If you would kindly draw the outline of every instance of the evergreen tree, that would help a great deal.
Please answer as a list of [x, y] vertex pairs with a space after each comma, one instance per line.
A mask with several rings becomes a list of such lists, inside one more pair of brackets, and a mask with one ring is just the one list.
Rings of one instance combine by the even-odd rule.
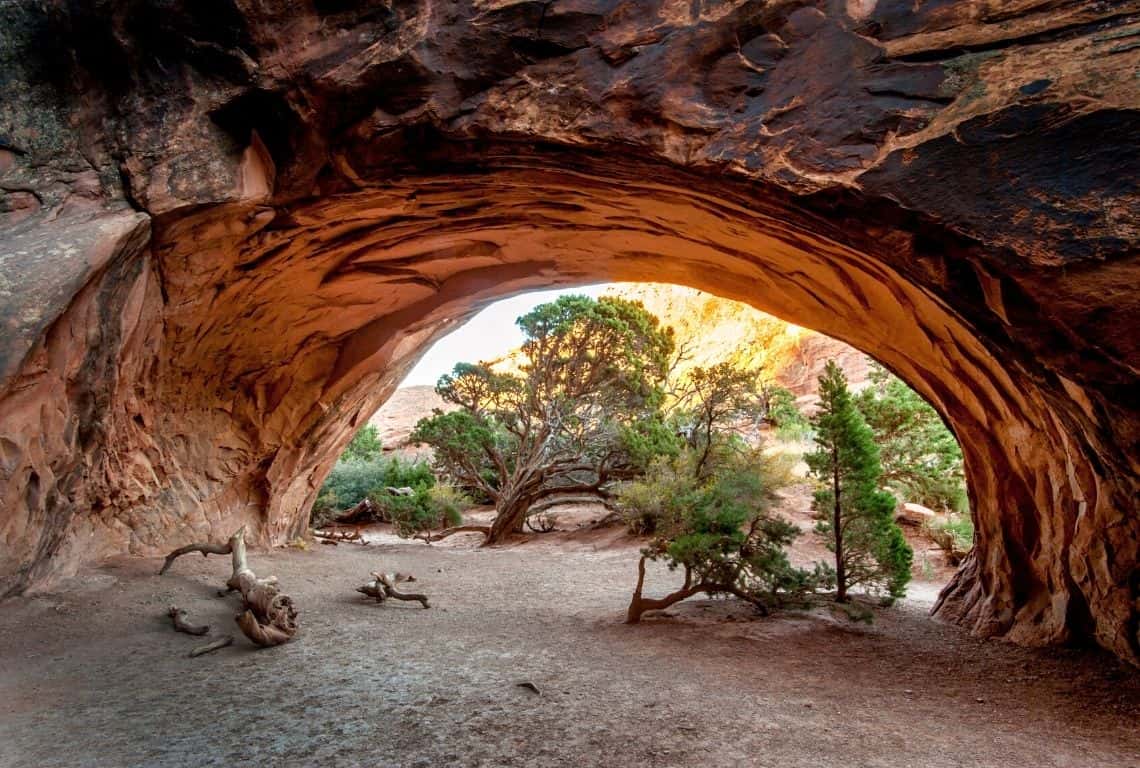
[[846, 602], [850, 588], [858, 585], [874, 591], [885, 590], [892, 598], [904, 596], [913, 555], [894, 519], [896, 501], [892, 495], [882, 490], [879, 451], [872, 434], [847, 387], [846, 377], [835, 361], [829, 361], [819, 380], [820, 411], [812, 418], [818, 449], [805, 457], [811, 472], [820, 482], [812, 506], [819, 518], [818, 530], [829, 536], [829, 548], [834, 551], [838, 602]]
[[967, 511], [965, 484], [962, 457], [957, 441], [932, 406], [900, 380], [876, 363], [871, 370], [871, 385], [854, 396], [855, 403], [870, 427], [880, 451], [883, 484], [898, 496], [942, 512]]

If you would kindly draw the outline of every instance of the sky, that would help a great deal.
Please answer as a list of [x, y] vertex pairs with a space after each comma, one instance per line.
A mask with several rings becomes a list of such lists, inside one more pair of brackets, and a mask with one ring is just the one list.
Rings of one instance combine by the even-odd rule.
[[400, 386], [435, 385], [440, 376], [451, 371], [456, 363], [496, 359], [520, 345], [524, 337], [514, 322], [517, 318], [540, 304], [552, 301], [563, 295], [576, 294], [597, 297], [608, 288], [608, 283], [566, 289], [531, 292], [497, 302], [484, 309], [467, 323], [434, 344], [403, 381]]

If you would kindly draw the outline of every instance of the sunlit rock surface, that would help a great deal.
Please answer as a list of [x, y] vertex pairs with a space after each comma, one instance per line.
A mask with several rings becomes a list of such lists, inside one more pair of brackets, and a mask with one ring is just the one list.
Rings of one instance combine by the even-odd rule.
[[683, 283], [744, 302], [850, 343], [882, 360], [941, 409], [964, 446], [978, 533], [977, 549], [941, 600], [938, 615], [1025, 644], [1093, 640], [1132, 660], [1140, 659], [1140, 479], [1138, 180], [1140, 176], [1140, 8], [1136, 2], [847, 1], [694, 3], [665, 0], [241, 3], [147, 2], [66, 3], [49, 1], [0, 7], [0, 323], [0, 594], [36, 588], [107, 552], [151, 553], [245, 525], [257, 543], [280, 543], [305, 529], [309, 506], [336, 453], [433, 339], [491, 300], [528, 288], [609, 279]]
[[726, 361], [739, 368], [758, 371], [760, 381], [787, 388], [806, 405], [813, 403], [818, 389], [818, 379], [828, 360], [835, 360], [843, 370], [852, 388], [861, 389], [868, 380], [871, 361], [866, 355], [844, 343], [808, 329], [793, 325], [741, 303], [682, 286], [647, 283], [615, 285], [606, 294], [638, 301], [674, 331], [678, 360], [673, 369], [674, 375], [682, 376], [694, 366], [707, 367]]

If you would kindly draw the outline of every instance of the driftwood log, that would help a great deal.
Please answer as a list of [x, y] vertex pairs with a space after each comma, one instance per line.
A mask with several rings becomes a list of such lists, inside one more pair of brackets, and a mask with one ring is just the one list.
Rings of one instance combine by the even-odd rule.
[[247, 561], [243, 527], [231, 536], [226, 544], [195, 544], [180, 548], [168, 555], [159, 575], [164, 574], [178, 556], [198, 551], [205, 556], [211, 554], [231, 554], [232, 574], [225, 584], [227, 591], [237, 591], [242, 595], [243, 611], [234, 618], [242, 632], [254, 643], [263, 647], [275, 646], [289, 641], [297, 632], [297, 612], [291, 597], [280, 592], [275, 577], [259, 579], [248, 565]]
[[373, 598], [378, 602], [383, 602], [389, 598], [404, 601], [419, 601], [425, 610], [430, 607], [428, 597], [423, 594], [400, 592], [396, 586], [397, 583], [415, 581], [414, 576], [398, 573], [383, 573], [371, 572], [372, 581], [357, 588], [358, 592]]
[[208, 625], [193, 625], [188, 622], [188, 615], [186, 611], [177, 607], [172, 605], [168, 610], [168, 614], [172, 621], [175, 630], [181, 632], [192, 635], [199, 636], [207, 634], [210, 628]]

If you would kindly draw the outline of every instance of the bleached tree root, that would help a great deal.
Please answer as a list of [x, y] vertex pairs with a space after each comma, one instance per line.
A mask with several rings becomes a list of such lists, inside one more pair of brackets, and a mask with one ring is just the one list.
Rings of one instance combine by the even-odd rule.
[[233, 534], [226, 544], [196, 544], [180, 548], [168, 555], [160, 575], [166, 571], [177, 557], [192, 552], [200, 552], [204, 555], [213, 554], [231, 554], [232, 574], [225, 584], [227, 590], [241, 592], [244, 610], [234, 618], [242, 632], [254, 643], [263, 647], [272, 647], [289, 641], [297, 632], [297, 613], [291, 597], [280, 592], [275, 577], [259, 579], [248, 565], [247, 561], [243, 527]]
[[378, 602], [383, 602], [389, 598], [404, 601], [419, 601], [425, 610], [430, 607], [428, 597], [424, 594], [400, 592], [395, 585], [400, 582], [415, 581], [413, 576], [397, 573], [390, 573], [384, 574], [372, 572], [373, 581], [360, 587], [356, 591], [373, 598]]
[[478, 532], [484, 534], [485, 539], [491, 537], [492, 527], [487, 525], [462, 525], [445, 529], [434, 534], [418, 534], [413, 538], [422, 540], [429, 543], [437, 542], [456, 534], [470, 532]]
[[232, 644], [234, 639], [232, 635], [226, 635], [211, 642], [194, 648], [190, 652], [188, 656], [192, 658], [213, 652], [220, 649], [228, 646]]
[[193, 625], [188, 622], [188, 615], [186, 611], [177, 607], [172, 605], [168, 610], [168, 614], [172, 621], [175, 630], [181, 632], [192, 635], [199, 636], [207, 634], [210, 628], [208, 625]]

